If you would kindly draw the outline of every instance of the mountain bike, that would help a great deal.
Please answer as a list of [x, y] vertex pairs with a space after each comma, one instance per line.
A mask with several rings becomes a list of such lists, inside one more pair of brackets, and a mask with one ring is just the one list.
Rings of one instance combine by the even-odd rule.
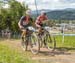
[[51, 34], [50, 33], [50, 27], [46, 26], [44, 27], [42, 27], [42, 31], [38, 36], [39, 39], [38, 40], [40, 44], [39, 49], [40, 51], [40, 48], [45, 47], [50, 50], [54, 51], [56, 47], [56, 43], [55, 36]]
[[39, 46], [40, 46], [36, 32], [36, 30], [32, 27], [31, 26], [27, 28], [27, 33], [26, 34], [22, 39], [22, 46], [26, 52], [28, 50], [28, 46], [31, 46], [29, 47], [31, 51], [33, 54], [37, 54], [39, 51]]

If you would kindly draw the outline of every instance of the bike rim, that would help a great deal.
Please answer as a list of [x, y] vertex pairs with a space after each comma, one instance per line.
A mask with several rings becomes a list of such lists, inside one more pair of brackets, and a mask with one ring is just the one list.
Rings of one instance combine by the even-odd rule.
[[38, 45], [40, 45], [38, 41], [38, 38], [34, 33], [31, 37], [31, 51], [33, 54], [37, 54], [39, 52], [40, 48], [40, 46]]

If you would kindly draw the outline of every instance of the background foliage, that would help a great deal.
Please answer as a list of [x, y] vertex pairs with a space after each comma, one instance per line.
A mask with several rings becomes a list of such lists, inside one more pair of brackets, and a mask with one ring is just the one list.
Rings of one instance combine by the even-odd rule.
[[[21, 16], [24, 15], [25, 12], [28, 8], [28, 6], [23, 3], [22, 4], [14, 0], [13, 1], [11, 0], [7, 0], [6, 4], [5, 1], [1, 1], [0, 4], [0, 30], [2, 30], [8, 28], [13, 31], [19, 31], [18, 26], [18, 22]], [[2, 6], [6, 5], [7, 3], [9, 6], [9, 8], [5, 8]]]

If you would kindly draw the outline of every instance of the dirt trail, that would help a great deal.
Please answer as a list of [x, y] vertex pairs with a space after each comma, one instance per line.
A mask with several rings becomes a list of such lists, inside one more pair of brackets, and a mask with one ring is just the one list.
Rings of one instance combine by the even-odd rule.
[[[55, 52], [50, 51], [45, 48], [41, 48], [41, 50], [39, 54], [37, 55], [33, 55], [33, 54], [29, 52], [31, 56], [32, 60], [38, 60], [39, 62], [40, 63], [75, 63], [75, 52], [73, 51], [74, 52], [70, 51], [66, 51], [60, 50], [62, 51], [58, 50], [53, 51]], [[25, 53], [25, 51], [23, 51], [21, 47], [21, 43], [20, 42], [22, 41], [18, 40], [5, 40], [7, 41], [3, 40], [5, 41], [0, 41], [0, 44], [3, 44], [8, 46], [13, 49], [16, 49], [20, 52]]]

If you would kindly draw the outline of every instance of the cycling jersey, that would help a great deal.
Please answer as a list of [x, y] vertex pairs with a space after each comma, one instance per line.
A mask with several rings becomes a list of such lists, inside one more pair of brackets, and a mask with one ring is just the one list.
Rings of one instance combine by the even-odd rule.
[[30, 16], [22, 16], [20, 20], [20, 26], [21, 24], [24, 28], [25, 27], [29, 24], [31, 23], [29, 22], [33, 20], [32, 19]]
[[42, 22], [48, 19], [47, 16], [43, 16], [45, 15], [41, 16], [38, 16], [36, 22], [36, 24], [40, 25], [41, 26], [42, 26]]

